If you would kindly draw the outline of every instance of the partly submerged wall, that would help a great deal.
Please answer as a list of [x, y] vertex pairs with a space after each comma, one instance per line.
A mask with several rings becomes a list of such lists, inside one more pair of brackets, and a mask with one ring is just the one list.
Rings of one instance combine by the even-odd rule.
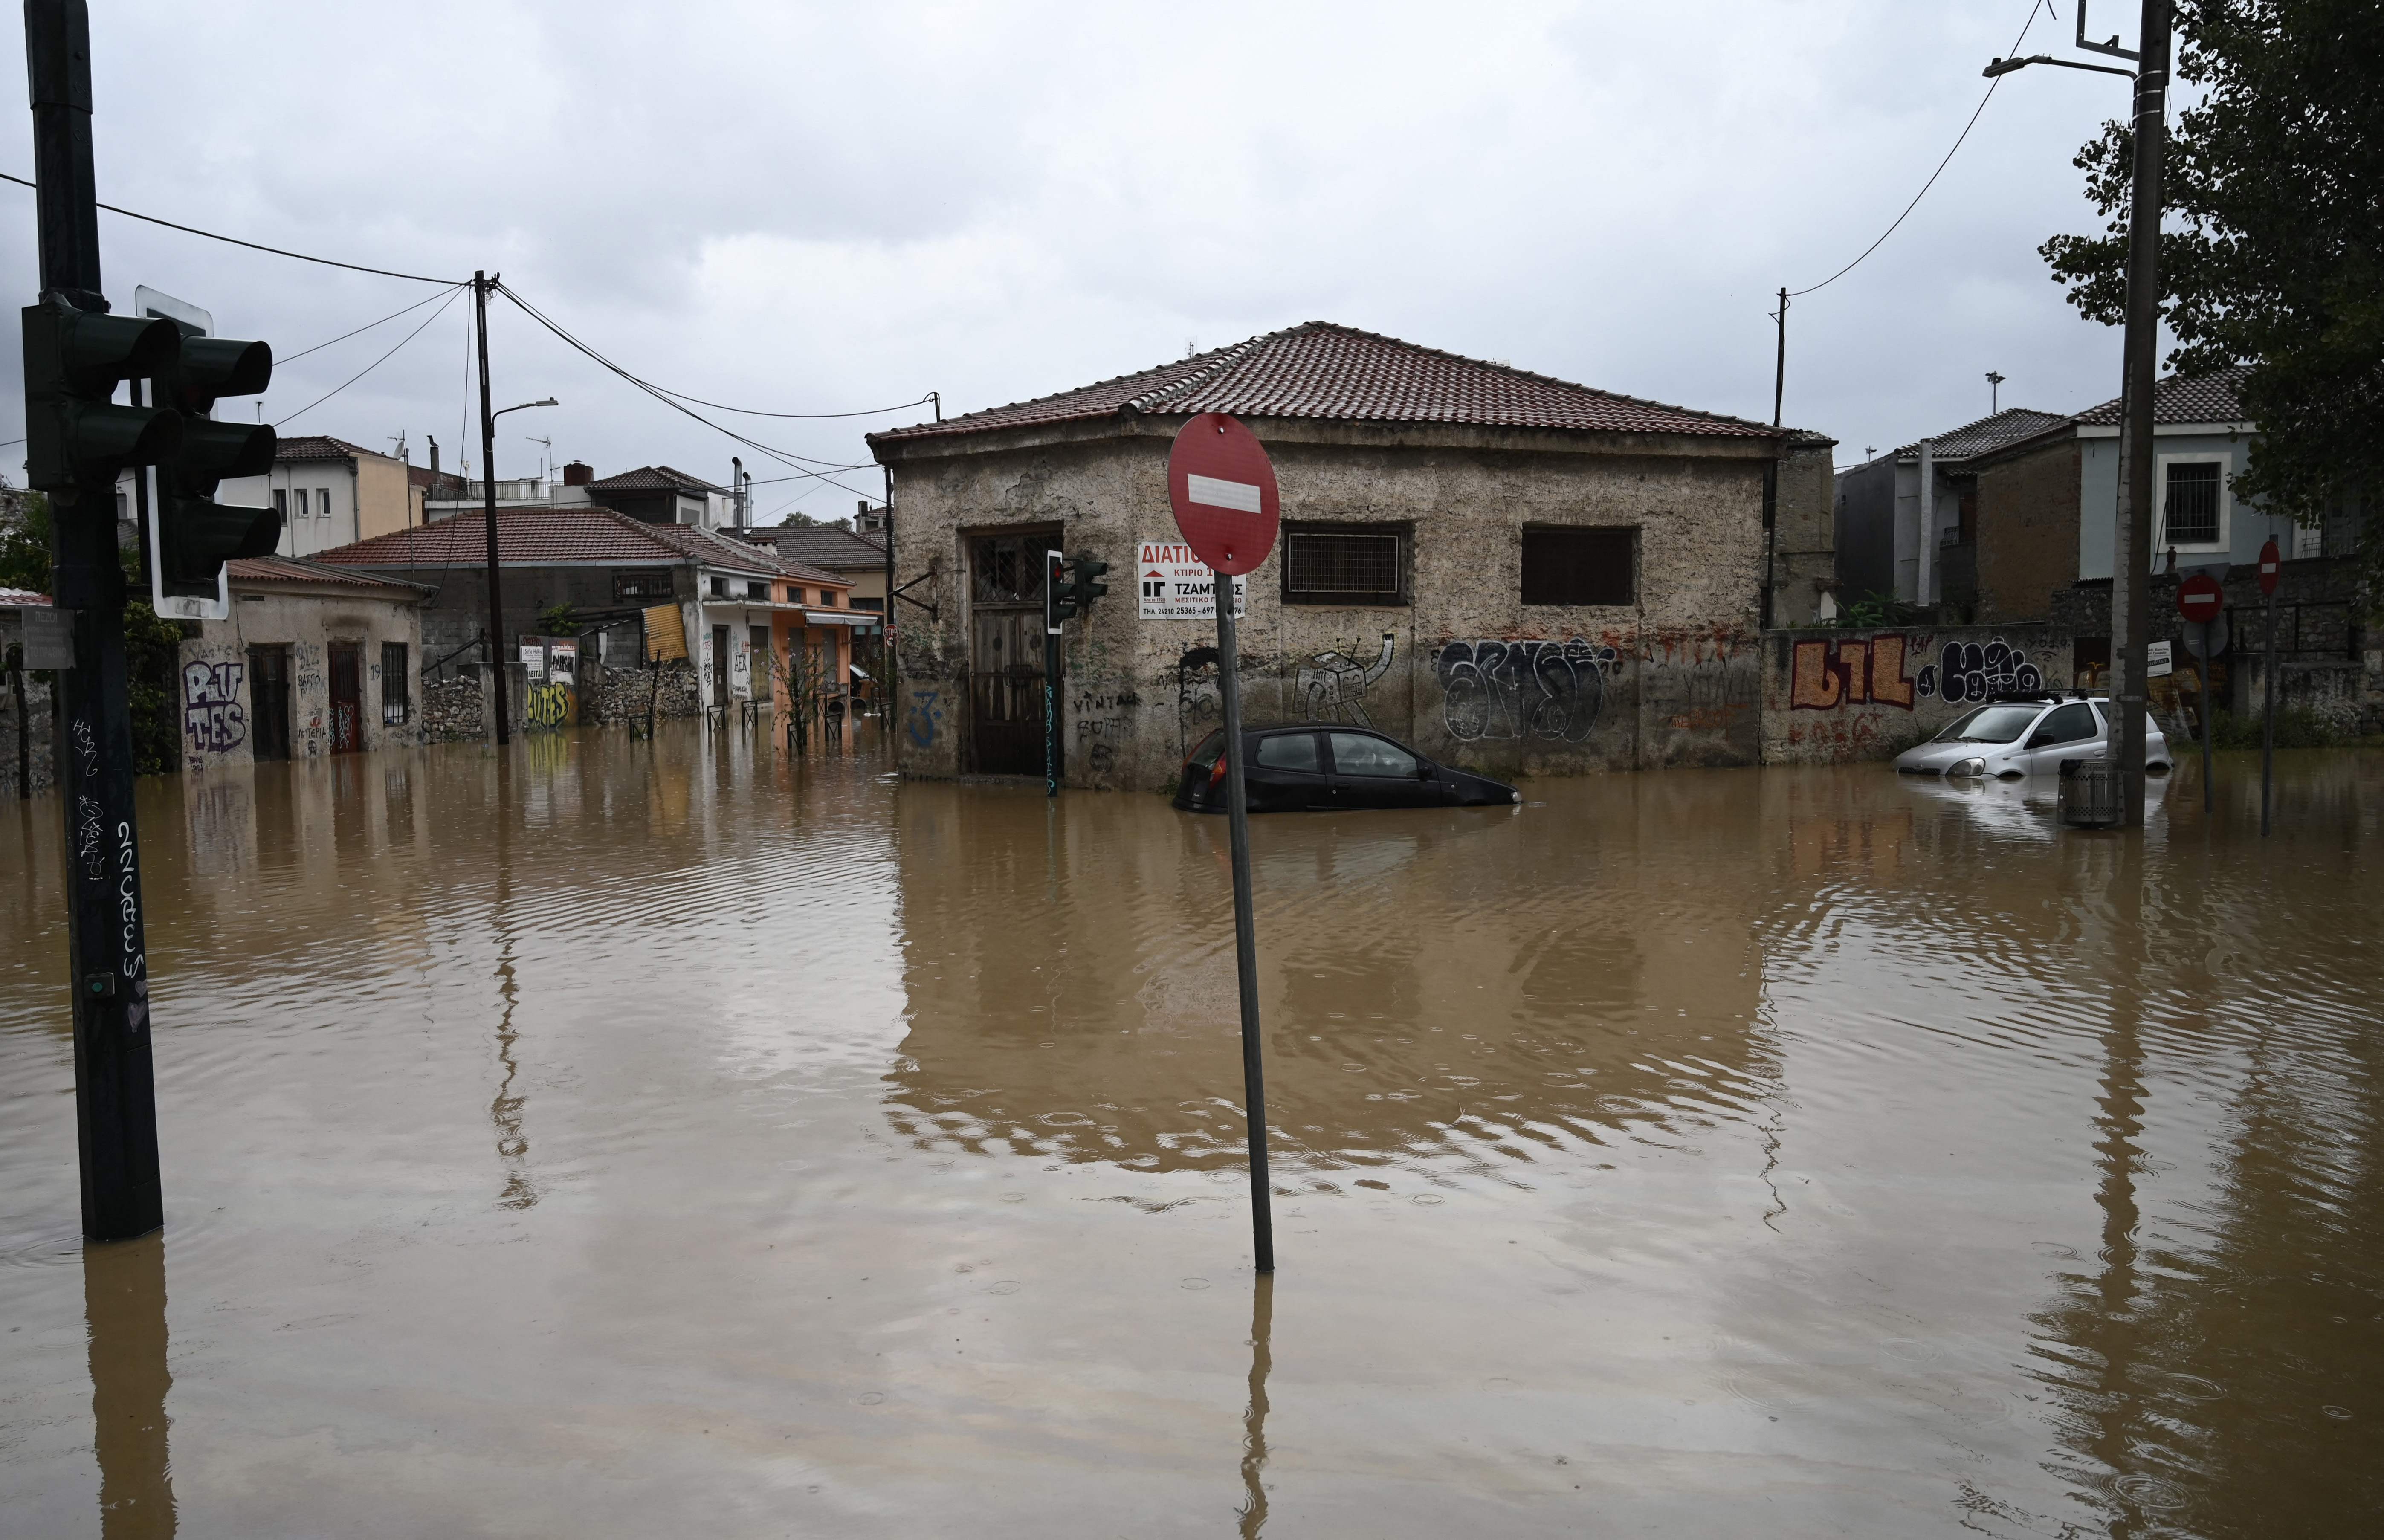
[[1766, 635], [1763, 660], [1763, 760], [1773, 764], [1822, 764], [1893, 757], [1995, 692], [2071, 688], [2071, 636], [2048, 626], [1782, 630]]

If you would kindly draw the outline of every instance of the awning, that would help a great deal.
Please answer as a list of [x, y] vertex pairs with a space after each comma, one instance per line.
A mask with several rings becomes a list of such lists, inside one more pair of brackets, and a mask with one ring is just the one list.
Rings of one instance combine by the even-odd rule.
[[858, 612], [833, 612], [807, 611], [804, 615], [808, 624], [828, 626], [874, 627], [881, 617], [873, 614]]
[[864, 669], [856, 664], [848, 664], [848, 671], [851, 677], [866, 680], [872, 677]]

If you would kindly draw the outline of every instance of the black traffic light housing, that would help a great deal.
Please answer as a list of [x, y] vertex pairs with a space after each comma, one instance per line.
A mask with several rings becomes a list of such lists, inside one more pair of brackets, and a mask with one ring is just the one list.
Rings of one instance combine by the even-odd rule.
[[220, 397], [259, 394], [269, 386], [273, 359], [268, 343], [193, 335], [171, 321], [180, 343], [168, 366], [152, 376], [152, 399], [166, 404], [182, 421], [180, 452], [160, 468], [156, 588], [166, 595], [209, 599], [217, 597], [221, 567], [229, 560], [270, 555], [279, 543], [283, 519], [275, 509], [221, 505], [212, 499], [222, 478], [264, 475], [274, 466], [279, 441], [273, 427], [213, 421], [207, 415]]
[[1100, 579], [1109, 569], [1109, 564], [1097, 560], [1088, 553], [1080, 552], [1069, 562], [1074, 576], [1073, 590], [1075, 605], [1079, 611], [1088, 608], [1092, 601], [1108, 593], [1108, 585]]
[[31, 487], [53, 492], [87, 489], [111, 493], [118, 476], [124, 467], [167, 463], [181, 449], [182, 415], [169, 408], [118, 405], [112, 401], [121, 382], [152, 376], [173, 366], [181, 342], [180, 331], [172, 321], [125, 317], [81, 310], [55, 296], [22, 311], [28, 480]]
[[1088, 608], [1092, 601], [1108, 594], [1108, 586], [1100, 578], [1109, 569], [1109, 565], [1081, 552], [1070, 558], [1053, 551], [1047, 553], [1046, 593], [1047, 630], [1057, 632], [1061, 622], [1077, 615]]

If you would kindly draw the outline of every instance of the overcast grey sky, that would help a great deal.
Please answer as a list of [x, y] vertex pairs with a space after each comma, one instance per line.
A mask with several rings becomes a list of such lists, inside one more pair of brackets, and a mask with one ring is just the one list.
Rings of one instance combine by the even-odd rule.
[[[1632, 394], [1769, 419], [1775, 289], [1816, 284], [1869, 245], [1927, 178], [1984, 93], [1981, 66], [2011, 46], [2029, 0], [1266, 5], [553, 3], [183, 5], [93, 0], [97, 177], [102, 200], [251, 240], [411, 272], [464, 278], [485, 267], [614, 359], [673, 390], [770, 411], [838, 413], [942, 393], [949, 414], [1047, 393], [1308, 319], [1327, 319]], [[2078, 319], [2034, 252], [2047, 234], [2093, 228], [2070, 156], [2127, 99], [2122, 79], [2040, 68], [2007, 77], [1935, 190], [1875, 256], [1791, 310], [1786, 418], [1840, 440], [1840, 462], [1984, 415], [1988, 369], [2004, 372], [2003, 404], [2073, 411], [2117, 393], [2118, 333]], [[285, 358], [433, 291], [245, 252], [102, 214], [107, 292], [124, 309], [142, 282], [210, 307], [226, 333], [267, 338]], [[598, 370], [500, 303], [490, 312], [498, 404], [553, 394], [564, 404], [501, 421], [499, 475], [536, 470], [539, 435], [605, 473], [656, 461], [725, 481], [736, 445]], [[397, 434], [480, 458], [467, 399], [468, 294], [365, 379], [284, 426], [387, 450]], [[280, 367], [264, 412], [280, 420], [368, 366], [438, 306]], [[732, 422], [770, 445], [841, 463], [866, 460], [861, 432], [924, 417], [925, 409], [845, 422]], [[0, 250], [25, 302], [36, 292], [31, 192], [0, 183]], [[757, 515], [851, 513], [851, 491], [790, 480], [757, 491]], [[13, 116], [0, 169], [31, 174], [30, 119]], [[2074, 0], [2036, 16], [2027, 52], [2068, 35]], [[837, 478], [875, 494], [874, 467]], [[757, 478], [785, 468], [742, 451]]]

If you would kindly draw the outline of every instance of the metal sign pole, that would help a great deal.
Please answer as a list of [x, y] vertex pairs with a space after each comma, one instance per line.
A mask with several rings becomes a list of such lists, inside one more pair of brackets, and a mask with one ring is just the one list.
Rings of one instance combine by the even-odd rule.
[[1226, 764], [1228, 814], [1255, 1260], [1257, 1272], [1270, 1274], [1274, 1269], [1259, 1004], [1257, 990], [1253, 905], [1237, 666], [1237, 646], [1231, 576], [1213, 574], [1218, 636], [1219, 681]]
[[2205, 814], [2214, 811], [2215, 793], [2212, 782], [2212, 743], [2214, 710], [2213, 675], [2215, 666], [2214, 623], [2205, 620], [2202, 625], [2203, 652], [2201, 660], [2201, 691], [2203, 798]]
[[2277, 677], [2277, 602], [2272, 590], [2266, 597], [2266, 640], [2261, 813], [2261, 832], [2265, 838], [2270, 832]]
[[1046, 623], [1043, 700], [1045, 725], [1047, 798], [1055, 799], [1059, 789], [1059, 701], [1057, 689], [1062, 633], [1061, 621], [1062, 586], [1065, 571], [1062, 553], [1048, 550], [1045, 554], [1045, 604]]

